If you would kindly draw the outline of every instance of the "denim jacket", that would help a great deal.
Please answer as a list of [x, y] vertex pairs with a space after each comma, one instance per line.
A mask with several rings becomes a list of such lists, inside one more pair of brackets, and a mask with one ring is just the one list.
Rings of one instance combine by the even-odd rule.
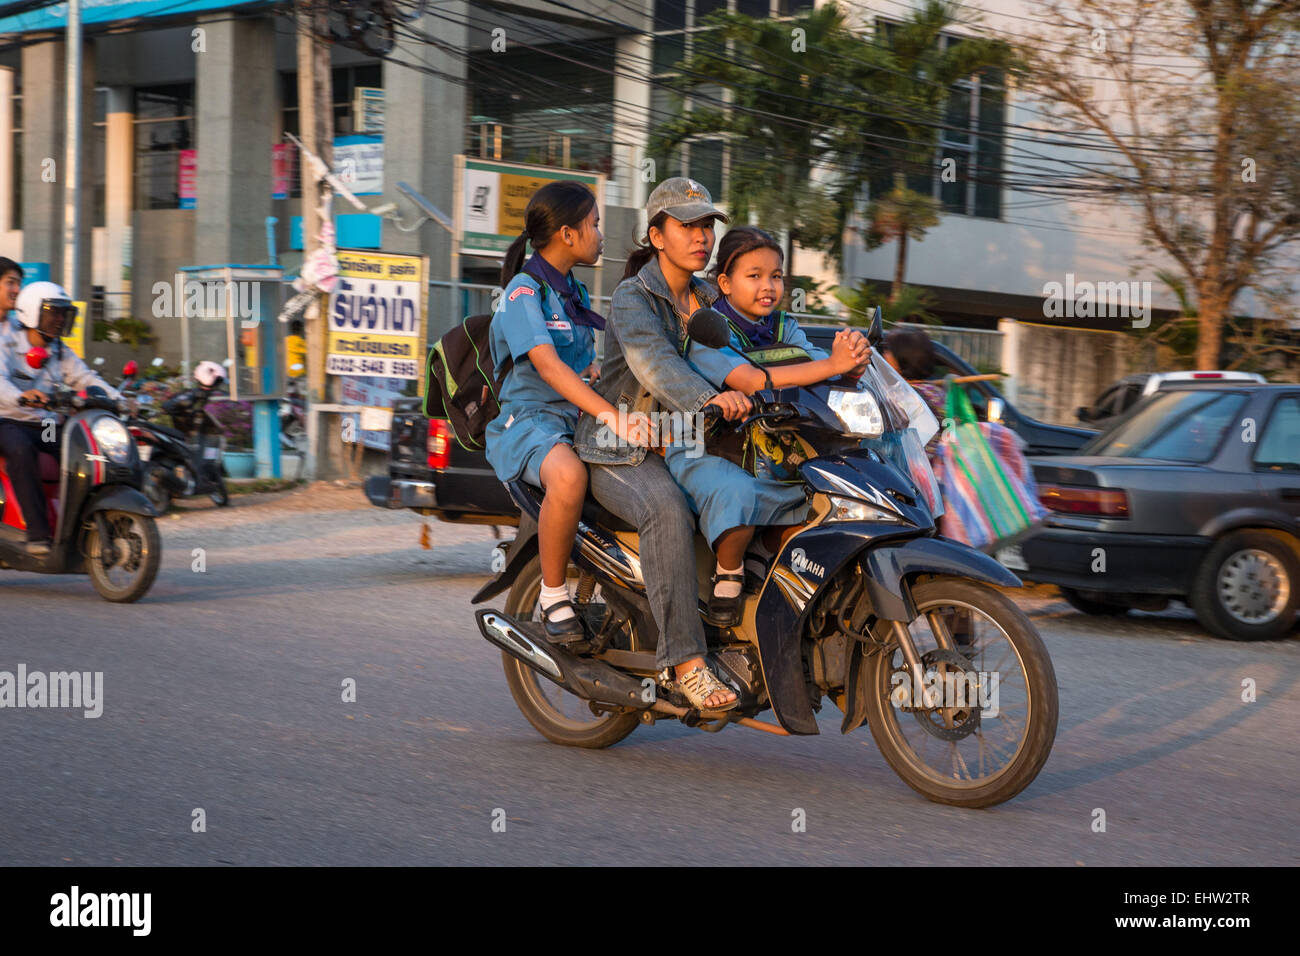
[[[692, 416], [717, 394], [717, 390], [692, 367], [682, 355], [685, 333], [684, 321], [678, 318], [669, 288], [655, 257], [634, 276], [622, 281], [614, 290], [608, 319], [598, 392], [616, 408], [650, 413], [660, 407]], [[644, 460], [647, 449], [627, 444], [592, 416], [583, 414], [576, 429], [574, 447], [582, 461], [594, 464], [635, 465]], [[717, 299], [717, 291], [698, 278], [691, 277], [691, 289], [701, 306], [711, 305]]]

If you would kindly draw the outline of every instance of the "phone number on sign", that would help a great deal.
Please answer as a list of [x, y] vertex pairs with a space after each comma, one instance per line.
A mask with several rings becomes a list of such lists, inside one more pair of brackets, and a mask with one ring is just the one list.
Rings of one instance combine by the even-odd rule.
[[365, 358], [330, 354], [327, 359], [327, 373], [332, 374], [355, 375], [369, 375], [396, 378], [418, 378], [419, 372], [418, 363], [413, 361], [381, 358]]

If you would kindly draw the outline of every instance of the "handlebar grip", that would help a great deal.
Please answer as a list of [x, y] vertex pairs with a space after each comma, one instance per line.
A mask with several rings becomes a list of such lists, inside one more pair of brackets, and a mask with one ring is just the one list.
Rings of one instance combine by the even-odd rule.
[[723, 418], [723, 413], [721, 408], [716, 405], [705, 405], [701, 411], [706, 425], [711, 425]]

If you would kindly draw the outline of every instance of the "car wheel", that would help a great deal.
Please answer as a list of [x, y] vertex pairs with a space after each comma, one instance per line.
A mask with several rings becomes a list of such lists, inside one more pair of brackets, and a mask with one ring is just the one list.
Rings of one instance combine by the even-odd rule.
[[1105, 599], [1102, 592], [1090, 591], [1082, 591], [1071, 588], [1060, 586], [1059, 590], [1063, 598], [1075, 609], [1085, 614], [1103, 616], [1117, 616], [1126, 614], [1131, 608], [1128, 604]]
[[1300, 564], [1293, 549], [1282, 536], [1263, 531], [1248, 530], [1230, 533], [1214, 544], [1198, 572], [1190, 599], [1198, 619], [1205, 628], [1222, 637], [1237, 640], [1267, 640], [1281, 637], [1291, 629], [1300, 599]]

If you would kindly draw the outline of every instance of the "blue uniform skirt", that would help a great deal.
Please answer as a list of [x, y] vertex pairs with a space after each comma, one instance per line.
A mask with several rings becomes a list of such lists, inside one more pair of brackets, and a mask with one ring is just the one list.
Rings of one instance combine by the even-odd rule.
[[757, 478], [731, 461], [714, 455], [703, 454], [693, 458], [688, 455], [688, 446], [673, 443], [666, 451], [665, 462], [672, 476], [685, 493], [692, 510], [698, 514], [700, 527], [711, 547], [724, 532], [736, 527], [799, 524], [807, 518], [808, 504], [802, 485]]
[[541, 488], [540, 468], [547, 454], [558, 444], [572, 444], [579, 411], [567, 402], [544, 405], [508, 403], [486, 427], [486, 457], [498, 478], [506, 484], [521, 477], [528, 483]]

